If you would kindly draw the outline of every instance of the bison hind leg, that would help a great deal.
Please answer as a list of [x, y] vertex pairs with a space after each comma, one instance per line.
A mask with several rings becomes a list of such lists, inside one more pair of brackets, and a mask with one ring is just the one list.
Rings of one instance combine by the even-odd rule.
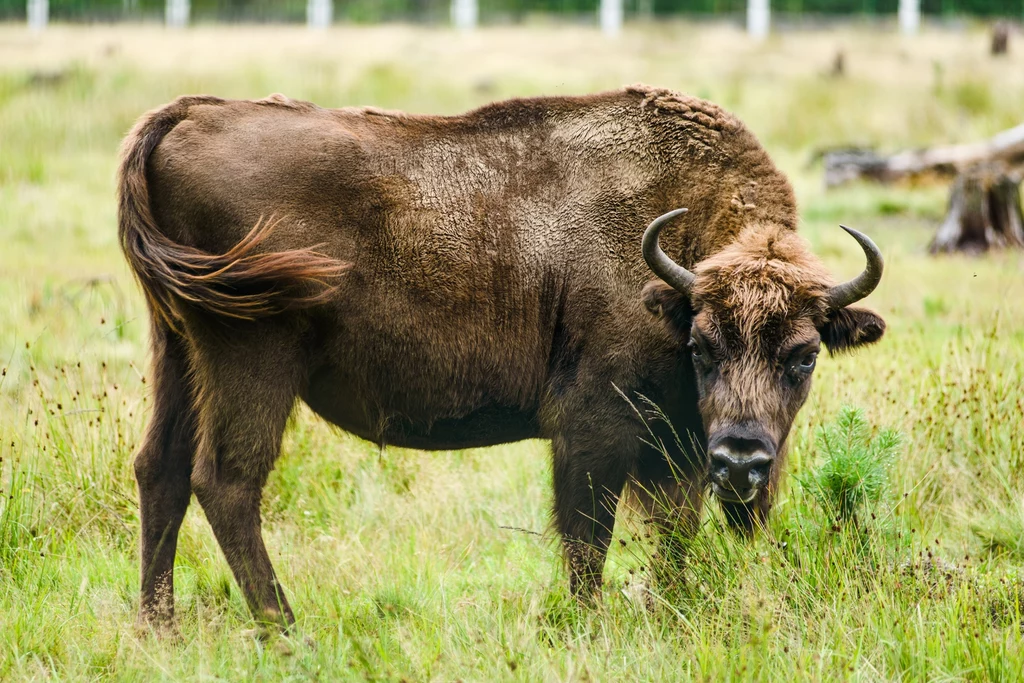
[[174, 599], [173, 572], [178, 533], [192, 493], [190, 481], [192, 459], [195, 448], [195, 416], [192, 397], [187, 377], [188, 368], [187, 351], [184, 340], [158, 322], [154, 322], [152, 336], [152, 378], [154, 407], [144, 439], [134, 459], [134, 468], [139, 492], [141, 527], [141, 559], [140, 606], [137, 624], [140, 630], [153, 628], [163, 632], [173, 626]]
[[283, 322], [266, 321], [244, 325], [229, 333], [230, 339], [218, 331], [195, 331], [195, 376], [198, 397], [198, 444], [191, 480], [192, 487], [251, 611], [256, 620], [286, 627], [294, 623], [294, 616], [275, 573], [262, 536], [260, 507], [263, 488], [280, 452], [282, 437], [304, 375], [300, 334]]

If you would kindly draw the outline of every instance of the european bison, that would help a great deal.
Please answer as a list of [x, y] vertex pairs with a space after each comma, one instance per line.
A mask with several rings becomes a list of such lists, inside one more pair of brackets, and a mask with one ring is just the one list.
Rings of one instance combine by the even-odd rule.
[[[422, 449], [466, 448], [540, 437], [553, 443], [555, 524], [563, 539], [572, 592], [584, 598], [599, 588], [617, 502], [627, 483], [644, 498], [660, 524], [693, 528], [708, 480], [734, 526], [749, 530], [768, 514], [794, 416], [807, 396], [820, 342], [834, 352], [874, 341], [885, 331], [882, 318], [851, 305], [871, 292], [881, 278], [881, 255], [869, 239], [851, 230], [867, 256], [867, 270], [849, 283], [836, 285], [796, 232], [797, 212], [792, 188], [746, 126], [710, 102], [640, 85], [598, 95], [509, 100], [453, 117], [412, 115], [369, 108], [324, 109], [277, 95], [257, 102], [186, 96], [143, 117], [124, 142], [119, 189], [119, 232], [124, 254], [145, 291], [151, 312], [154, 412], [135, 462], [142, 514], [140, 622], [153, 624], [172, 617], [175, 537], [194, 491], [255, 616], [288, 624], [294, 619], [261, 538], [260, 493], [278, 455], [285, 425], [298, 397], [326, 420], [368, 440]], [[641, 395], [656, 403], [683, 437], [677, 441], [663, 420], [648, 425], [630, 401]], [[665, 449], [651, 448], [649, 428]]]

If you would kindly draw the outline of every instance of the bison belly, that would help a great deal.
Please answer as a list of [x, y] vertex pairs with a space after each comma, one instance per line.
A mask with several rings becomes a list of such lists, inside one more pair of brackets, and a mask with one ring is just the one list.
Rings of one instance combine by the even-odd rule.
[[484, 316], [459, 316], [441, 308], [422, 307], [415, 312], [399, 313], [381, 300], [403, 298], [392, 288], [386, 297], [372, 290], [357, 293], [349, 289], [350, 295], [338, 303], [339, 314], [324, 322], [311, 351], [318, 360], [311, 366], [304, 400], [314, 411], [339, 427], [375, 442], [424, 449], [451, 449], [493, 445], [540, 436], [537, 415], [546, 380], [547, 354], [522, 332], [501, 337], [496, 326], [489, 334], [484, 332], [490, 321]]

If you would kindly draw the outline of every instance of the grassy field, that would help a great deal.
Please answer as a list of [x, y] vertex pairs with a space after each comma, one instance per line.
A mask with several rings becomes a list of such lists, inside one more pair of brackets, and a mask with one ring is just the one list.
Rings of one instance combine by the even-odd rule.
[[[889, 149], [976, 140], [1024, 119], [1024, 51], [998, 62], [987, 58], [984, 32], [930, 33], [908, 42], [890, 33], [853, 30], [789, 34], [756, 46], [729, 27], [674, 25], [630, 30], [614, 44], [580, 27], [485, 30], [473, 35], [399, 27], [335, 30], [315, 36], [297, 28], [202, 28], [173, 34], [154, 27], [59, 27], [34, 37], [19, 26], [0, 26], [0, 567], [0, 680], [46, 679], [601, 680], [1020, 680], [1024, 673], [1024, 416], [1024, 258], [1019, 254], [933, 258], [924, 249], [944, 209], [944, 186], [854, 187], [825, 192], [811, 153], [820, 146], [854, 143]], [[716, 511], [709, 514], [676, 588], [647, 598], [637, 589], [650, 554], [639, 520], [624, 514], [608, 567], [603, 604], [591, 613], [572, 609], [548, 520], [551, 476], [547, 448], [541, 441], [464, 452], [430, 453], [378, 448], [332, 430], [299, 409], [264, 498], [264, 535], [299, 618], [295, 638], [260, 639], [198, 505], [189, 509], [179, 546], [176, 584], [181, 638], [161, 640], [135, 634], [138, 513], [130, 459], [147, 416], [146, 325], [142, 301], [117, 249], [113, 177], [119, 140], [139, 114], [185, 92], [256, 98], [276, 91], [331, 107], [362, 103], [421, 112], [455, 112], [506, 96], [587, 92], [642, 81], [717, 100], [747, 121], [799, 188], [805, 235], [840, 278], [858, 272], [863, 256], [837, 226], [840, 221], [872, 234], [887, 256], [887, 277], [868, 303], [888, 319], [889, 331], [882, 343], [855, 356], [822, 360], [811, 398], [794, 427], [789, 474], [769, 533], [746, 543], [723, 531]], [[901, 445], [857, 523], [836, 524], [814, 485], [836, 464], [835, 439], [845, 405], [860, 409], [868, 436], [898, 431]], [[846, 50], [847, 77], [826, 76], [836, 49]]]

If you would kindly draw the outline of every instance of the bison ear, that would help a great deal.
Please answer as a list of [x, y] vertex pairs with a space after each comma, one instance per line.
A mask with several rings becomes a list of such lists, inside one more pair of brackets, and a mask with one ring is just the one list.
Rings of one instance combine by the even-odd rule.
[[693, 310], [689, 298], [661, 280], [654, 280], [645, 285], [642, 294], [642, 299], [647, 309], [656, 316], [662, 319], [674, 337], [682, 344], [688, 343], [692, 324]]
[[831, 314], [826, 322], [820, 330], [821, 339], [832, 355], [866, 344], [875, 342], [883, 336], [886, 327], [885, 322], [881, 317], [873, 312], [863, 308], [845, 307]]

